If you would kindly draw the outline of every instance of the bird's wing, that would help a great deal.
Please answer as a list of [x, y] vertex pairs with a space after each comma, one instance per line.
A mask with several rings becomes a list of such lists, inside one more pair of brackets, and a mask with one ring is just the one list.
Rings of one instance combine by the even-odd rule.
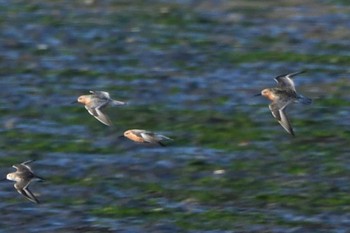
[[35, 161], [33, 160], [30, 160], [26, 161], [20, 164], [23, 165], [26, 169], [27, 170], [28, 170], [33, 173], [32, 169], [31, 168], [28, 164], [32, 163], [33, 162]]
[[270, 104], [269, 107], [269, 108], [271, 112], [275, 119], [276, 118], [278, 120], [280, 120], [281, 119], [279, 109], [280, 109], [276, 103], [274, 102]]
[[26, 165], [35, 161], [36, 160], [28, 160], [26, 161], [21, 163], [22, 165]]
[[303, 73], [306, 71], [298, 71], [300, 72], [296, 72], [287, 74], [280, 75], [275, 78], [276, 82], [277, 82], [279, 87], [288, 88], [293, 89], [291, 90], [296, 91], [294, 81], [293, 82], [292, 77], [301, 73]]
[[108, 116], [106, 116], [108, 115], [104, 113], [98, 108], [95, 109], [96, 115], [93, 116], [102, 123], [108, 126], [111, 126], [112, 124], [112, 123]]
[[294, 136], [294, 132], [289, 120], [285, 112], [285, 109], [290, 102], [291, 101], [287, 102], [282, 106], [280, 106], [276, 103], [273, 103], [269, 105], [269, 107], [273, 116], [277, 119], [281, 126], [290, 134]]
[[151, 143], [156, 143], [160, 140], [157, 140], [156, 136], [153, 132], [147, 131], [143, 131], [145, 132], [141, 132], [140, 135], [144, 140], [145, 141]]
[[95, 108], [90, 108], [89, 106], [85, 105], [86, 110], [93, 116], [98, 116], [98, 114]]
[[144, 138], [144, 140], [152, 143], [158, 143], [163, 140], [174, 140], [170, 138], [163, 135], [147, 131], [142, 133], [141, 134], [142, 138]]
[[12, 165], [14, 166], [11, 166], [17, 169], [17, 172], [21, 173], [26, 172], [32, 172], [32, 170], [27, 164], [29, 163], [24, 162], [24, 163]]
[[22, 194], [25, 197], [29, 200], [36, 203], [39, 203], [38, 199], [34, 196], [32, 192], [28, 189], [28, 185], [30, 184], [30, 180], [24, 180], [26, 181], [21, 181], [14, 184], [14, 186], [18, 193]]
[[281, 109], [280, 112], [281, 120], [279, 122], [284, 129], [293, 136], [295, 136], [293, 129], [289, 120], [284, 110], [286, 109]]
[[166, 136], [160, 134], [156, 134], [157, 139], [160, 140], [167, 140], [172, 141], [174, 140]]
[[91, 93], [97, 96], [97, 97], [110, 99], [110, 94], [108, 92], [102, 91], [90, 91], [90, 93]]
[[91, 108], [85, 105], [85, 107], [89, 113], [102, 123], [108, 126], [112, 125], [112, 123], [107, 115], [100, 110], [100, 108]]
[[39, 204], [40, 203], [38, 199], [35, 196], [28, 188], [23, 188], [25, 189], [18, 190], [19, 192], [29, 200], [37, 204]]
[[98, 108], [91, 108], [85, 105], [85, 107], [89, 113], [102, 123], [108, 126], [110, 126], [112, 124], [108, 116], [104, 113]]
[[16, 169], [18, 171], [19, 170], [21, 166], [24, 166], [20, 164], [15, 164], [11, 166]]

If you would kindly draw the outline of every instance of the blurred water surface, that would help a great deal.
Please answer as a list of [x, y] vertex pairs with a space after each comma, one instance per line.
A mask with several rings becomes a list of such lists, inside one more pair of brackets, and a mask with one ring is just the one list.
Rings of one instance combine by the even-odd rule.
[[[33, 170], [48, 181], [31, 184], [30, 188], [41, 201], [40, 205], [32, 204], [18, 194], [10, 182], [1, 182], [0, 203], [1, 213], [0, 232], [286, 232], [347, 232], [350, 226], [349, 206], [349, 187], [350, 99], [349, 90], [350, 7], [347, 1], [306, 0], [302, 1], [209, 1], [116, 1], [108, 0], [62, 1], [0, 1], [0, 83], [2, 87], [0, 94], [1, 149], [0, 156], [2, 178], [13, 170], [12, 165], [34, 158]], [[296, 132], [297, 138], [290, 137], [271, 116], [266, 99], [254, 97], [261, 89], [275, 85], [274, 76], [300, 70], [308, 70], [294, 79], [300, 93], [315, 99], [310, 107], [292, 105], [287, 110]], [[129, 105], [106, 110], [115, 124], [110, 128], [102, 125], [87, 113], [83, 106], [70, 103], [90, 90], [106, 90], [116, 99], [128, 101]], [[125, 130], [134, 128], [153, 130], [174, 138], [175, 142], [167, 147], [147, 146], [135, 144], [119, 137]]]

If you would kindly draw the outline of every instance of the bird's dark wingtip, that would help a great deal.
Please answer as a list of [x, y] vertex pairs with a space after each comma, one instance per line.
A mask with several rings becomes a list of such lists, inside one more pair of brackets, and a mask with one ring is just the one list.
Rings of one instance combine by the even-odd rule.
[[295, 134], [292, 128], [291, 131], [289, 133], [291, 136], [295, 137]]
[[301, 70], [293, 73], [288, 74], [288, 76], [293, 77], [300, 74], [308, 72], [305, 70]]
[[22, 163], [24, 165], [25, 165], [35, 162], [35, 159], [30, 159], [32, 160], [28, 160]]
[[163, 143], [159, 141], [158, 144], [162, 146], [162, 147], [166, 147], [167, 146]]

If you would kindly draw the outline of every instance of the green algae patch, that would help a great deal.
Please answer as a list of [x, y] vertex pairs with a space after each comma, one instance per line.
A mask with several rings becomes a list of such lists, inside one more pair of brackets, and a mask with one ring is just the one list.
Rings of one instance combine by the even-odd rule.
[[156, 218], [160, 217], [167, 213], [166, 211], [162, 209], [152, 208], [147, 209], [145, 208], [134, 207], [116, 206], [107, 206], [109, 207], [105, 207], [97, 209], [91, 211], [92, 214], [99, 216], [114, 218], [122, 218], [135, 217]]

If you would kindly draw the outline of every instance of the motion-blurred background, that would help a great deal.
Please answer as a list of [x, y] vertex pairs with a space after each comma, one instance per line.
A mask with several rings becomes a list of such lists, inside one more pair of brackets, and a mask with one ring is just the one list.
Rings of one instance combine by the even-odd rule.
[[[14, 170], [11, 165], [35, 158], [32, 168], [37, 174], [46, 178], [47, 182], [31, 184], [30, 188], [43, 204], [35, 205], [18, 194], [10, 182], [0, 182], [0, 232], [170, 232], [216, 233], [239, 232], [347, 232], [350, 227], [350, 166], [350, 101], [350, 2], [345, 0], [291, 0], [287, 1], [233, 0], [172, 1], [110, 0], [60, 0], [40, 1], [16, 0], [12, 1], [0, 0], [0, 124], [0, 175], [4, 177]], [[253, 96], [265, 88], [275, 86], [274, 76], [300, 70], [308, 70], [295, 78], [298, 92], [315, 100], [312, 106], [292, 105], [287, 110], [296, 134], [295, 139], [287, 134], [270, 113], [267, 99]], [[109, 91], [113, 98], [129, 102], [128, 106], [115, 107], [107, 110], [115, 126], [108, 128], [89, 115], [82, 105], [70, 103], [80, 95], [87, 94], [89, 90]], [[134, 128], [157, 131], [176, 140], [167, 147], [140, 145], [119, 137], [125, 130]]]

